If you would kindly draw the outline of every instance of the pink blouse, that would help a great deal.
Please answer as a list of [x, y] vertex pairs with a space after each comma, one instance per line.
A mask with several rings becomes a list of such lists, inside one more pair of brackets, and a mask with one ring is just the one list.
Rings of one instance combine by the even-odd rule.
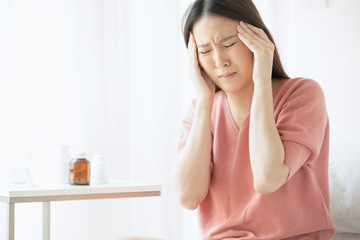
[[[285, 149], [285, 162], [289, 167], [290, 173], [286, 183], [275, 192], [268, 194], [260, 194], [253, 189], [253, 176], [250, 164], [249, 147], [249, 114], [238, 130], [233, 120], [227, 101], [226, 94], [222, 91], [216, 92], [213, 106], [211, 120], [212, 144], [211, 175], [208, 193], [204, 200], [199, 204], [198, 211], [199, 222], [202, 234], [202, 239], [273, 239], [329, 239], [335, 234], [335, 227], [329, 215], [329, 197], [328, 174], [329, 144], [329, 123], [324, 94], [319, 84], [312, 79], [301, 78], [283, 79], [273, 90], [274, 119]], [[182, 122], [183, 126], [178, 146], [178, 153], [183, 149], [190, 131], [196, 105], [195, 99]]]

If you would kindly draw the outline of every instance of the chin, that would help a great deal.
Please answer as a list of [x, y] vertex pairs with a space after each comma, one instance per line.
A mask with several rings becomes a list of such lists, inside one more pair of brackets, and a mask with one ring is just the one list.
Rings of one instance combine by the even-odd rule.
[[236, 93], [244, 91], [246, 89], [248, 89], [247, 84], [246, 85], [244, 84], [240, 85], [239, 84], [235, 85], [228, 85], [224, 86], [224, 85], [218, 87], [222, 90], [227, 93]]

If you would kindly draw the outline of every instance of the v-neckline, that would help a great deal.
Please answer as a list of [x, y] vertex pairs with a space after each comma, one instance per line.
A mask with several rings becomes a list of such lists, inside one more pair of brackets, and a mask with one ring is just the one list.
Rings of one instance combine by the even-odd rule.
[[231, 119], [232, 124], [231, 124], [234, 129], [236, 132], [240, 132], [244, 125], [246, 123], [250, 116], [250, 111], [244, 119], [242, 123], [241, 123], [239, 127], [237, 125], [232, 114], [228, 101], [226, 93], [223, 90], [222, 93], [225, 99], [224, 101], [227, 117], [227, 118]]
[[[250, 115], [251, 109], [250, 111], [244, 119], [242, 123], [241, 123], [239, 127], [237, 127], [237, 125], [235, 121], [231, 112], [226, 93], [223, 90], [222, 93], [225, 99], [224, 101], [227, 117], [227, 118], [231, 119], [232, 124], [231, 124], [234, 129], [237, 133], [241, 132], [241, 131], [244, 126], [248, 121], [250, 117]], [[273, 95], [273, 102], [279, 90], [283, 84], [286, 80], [285, 79], [281, 79], [278, 83], [279, 84], [275, 85], [272, 89]]]

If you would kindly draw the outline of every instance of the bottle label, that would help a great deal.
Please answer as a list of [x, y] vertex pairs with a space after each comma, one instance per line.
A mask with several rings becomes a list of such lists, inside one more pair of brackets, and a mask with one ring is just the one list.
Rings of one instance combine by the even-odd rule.
[[71, 184], [73, 184], [88, 185], [90, 182], [90, 169], [89, 162], [85, 161], [80, 161], [82, 162], [78, 162], [70, 163], [69, 179]]

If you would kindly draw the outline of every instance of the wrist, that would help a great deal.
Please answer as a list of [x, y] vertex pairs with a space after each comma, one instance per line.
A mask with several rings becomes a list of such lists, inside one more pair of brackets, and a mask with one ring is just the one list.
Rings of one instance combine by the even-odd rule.
[[207, 112], [211, 112], [212, 110], [213, 102], [214, 98], [208, 97], [200, 97], [202, 98], [197, 98], [196, 103], [196, 108], [200, 110], [200, 109]]
[[205, 104], [212, 104], [214, 99], [214, 94], [210, 94], [208, 95], [203, 95], [199, 96], [196, 98], [198, 103]]
[[254, 79], [254, 89], [263, 89], [272, 88], [272, 84], [271, 80], [259, 80], [255, 81]]

